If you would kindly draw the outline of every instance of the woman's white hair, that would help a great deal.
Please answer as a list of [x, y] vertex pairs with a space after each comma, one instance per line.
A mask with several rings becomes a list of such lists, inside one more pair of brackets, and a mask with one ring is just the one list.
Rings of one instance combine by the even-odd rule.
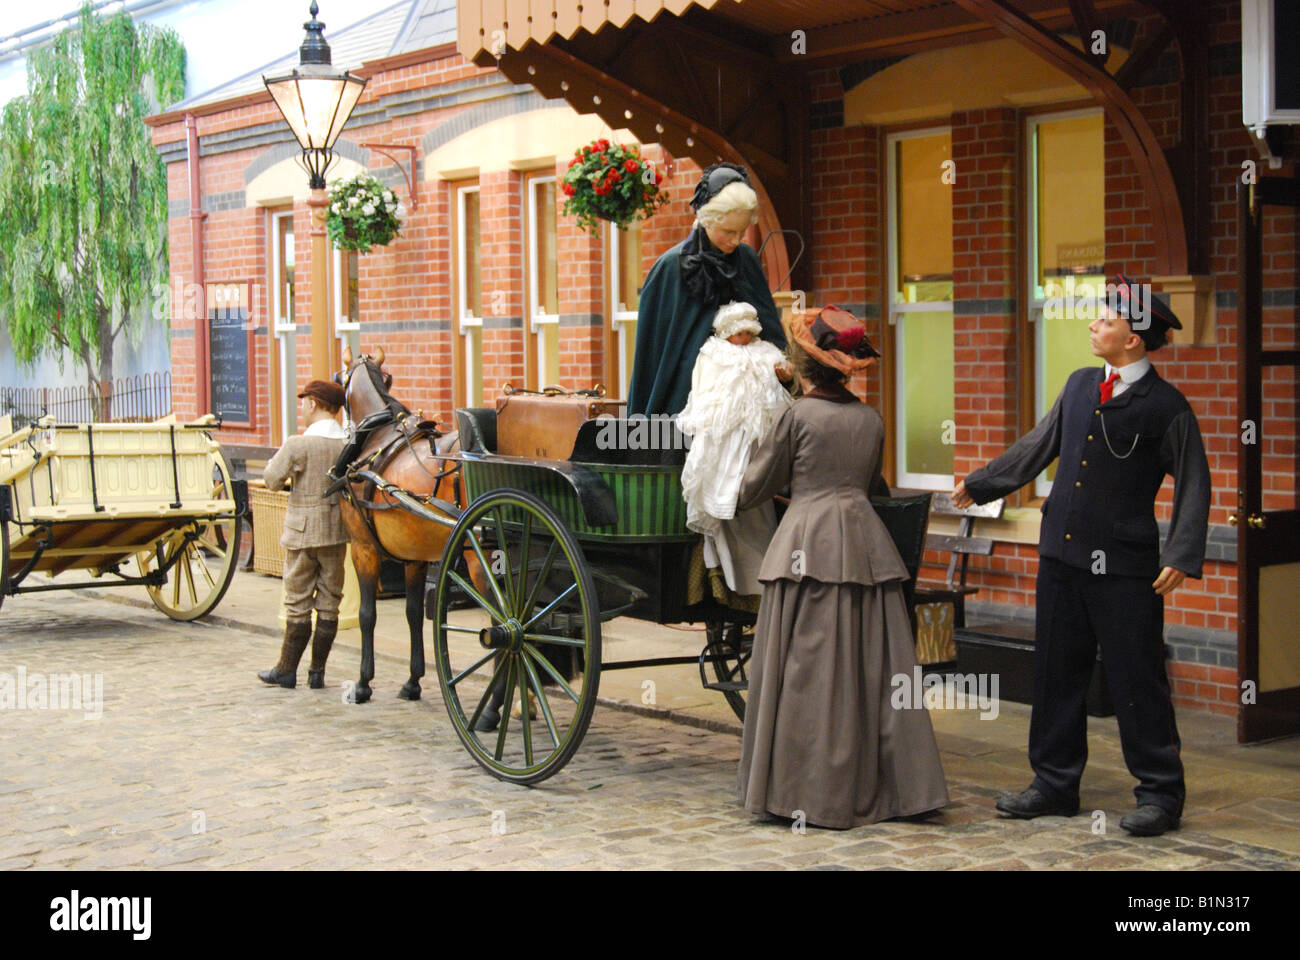
[[709, 226], [717, 223], [736, 211], [748, 211], [751, 215], [750, 224], [757, 223], [758, 198], [756, 192], [749, 186], [737, 180], [728, 184], [697, 211], [695, 226]]

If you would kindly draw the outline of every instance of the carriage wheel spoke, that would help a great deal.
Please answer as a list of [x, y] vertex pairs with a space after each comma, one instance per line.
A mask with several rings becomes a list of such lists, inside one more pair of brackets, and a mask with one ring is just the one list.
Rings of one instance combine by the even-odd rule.
[[581, 648], [585, 648], [587, 644], [585, 639], [567, 637], [558, 635], [534, 633], [525, 633], [524, 638], [528, 640], [574, 647]]
[[473, 714], [469, 719], [467, 725], [468, 730], [473, 731], [498, 684], [501, 678], [501, 672], [499, 668], [494, 671], [492, 677]]
[[468, 675], [476, 671], [489, 660], [497, 656], [499, 652], [495, 649], [490, 651], [472, 665], [454, 676], [448, 682], [448, 687], [454, 687], [463, 679]]
[[578, 588], [577, 581], [571, 584], [562, 592], [553, 599], [544, 609], [540, 611], [522, 625], [525, 630], [535, 622], [548, 614], [564, 600], [567, 596]]
[[575, 704], [579, 703], [580, 698], [560, 675], [546, 658], [541, 655], [539, 651], [529, 643], [524, 643], [522, 649], [547, 672], [550, 676], [564, 691]]
[[180, 565], [183, 569], [187, 587], [191, 602], [191, 609], [198, 606], [198, 598], [193, 569], [191, 563], [191, 557], [187, 548]]
[[554, 748], [559, 748], [559, 738], [553, 715], [549, 706], [549, 702], [543, 689], [536, 670], [528, 656], [521, 657], [521, 662], [525, 669], [528, 680], [536, 695], [538, 703], [546, 723], [546, 726]]
[[519, 574], [515, 584], [515, 591], [511, 598], [513, 606], [512, 611], [516, 617], [522, 616], [525, 612], [522, 606], [527, 578], [527, 566], [531, 543], [531, 533], [533, 516], [531, 512], [525, 512], [522, 536]]
[[498, 621], [503, 622], [507, 619], [496, 607], [480, 594], [476, 588], [453, 570], [448, 570], [448, 576], [472, 597], [478, 604]]
[[498, 604], [501, 611], [507, 610], [507, 605], [495, 576], [472, 529], [466, 529], [466, 536], [480, 563], [485, 577]]
[[526, 615], [532, 608], [536, 601], [537, 596], [549, 573], [559, 546], [558, 540], [552, 540], [537, 579], [534, 583], [528, 595], [524, 605], [520, 608], [520, 616]]
[[515, 669], [519, 677], [520, 704], [523, 739], [526, 766], [532, 766], [534, 762], [531, 729], [530, 704], [529, 706], [528, 686], [522, 670], [522, 655], [517, 655], [515, 659]]
[[197, 563], [198, 568], [207, 582], [209, 591], [216, 588], [216, 582], [209, 571], [206, 559], [201, 549], [196, 546], [192, 548], [192, 557]]
[[500, 763], [503, 754], [512, 704], [515, 682], [516, 665], [513, 659], [507, 662], [506, 669], [507, 673], [506, 688], [498, 726], [496, 747], [493, 758]]
[[503, 610], [510, 614], [515, 593], [513, 573], [505, 533], [504, 523], [501, 514], [503, 508], [499, 505], [494, 513], [494, 524], [496, 529], [498, 548], [503, 556], [505, 569], [505, 591], [504, 596], [501, 600]]

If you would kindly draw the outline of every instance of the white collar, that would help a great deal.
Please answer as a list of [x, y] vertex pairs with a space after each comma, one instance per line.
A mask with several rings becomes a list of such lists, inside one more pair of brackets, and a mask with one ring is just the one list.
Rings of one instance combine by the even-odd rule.
[[1148, 357], [1144, 356], [1140, 359], [1121, 367], [1113, 367], [1107, 362], [1105, 366], [1103, 381], [1108, 380], [1113, 372], [1118, 372], [1123, 383], [1130, 385], [1142, 378], [1151, 368], [1151, 363]]
[[332, 418], [316, 421], [303, 430], [303, 436], [320, 436], [333, 439], [347, 439], [348, 433]]

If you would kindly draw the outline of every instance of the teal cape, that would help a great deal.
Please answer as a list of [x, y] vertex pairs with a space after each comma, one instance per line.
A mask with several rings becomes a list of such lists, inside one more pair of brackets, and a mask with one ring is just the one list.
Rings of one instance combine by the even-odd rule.
[[[712, 325], [719, 305], [705, 305], [694, 297], [682, 281], [679, 259], [685, 240], [660, 257], [647, 276], [640, 295], [634, 360], [629, 387], [627, 415], [677, 414], [685, 407], [690, 392], [693, 369], [698, 352], [712, 333]], [[738, 274], [734, 283], [735, 300], [748, 302], [756, 308], [764, 340], [784, 350], [788, 345], [780, 317], [756, 252], [743, 242], [730, 256], [738, 260]]]

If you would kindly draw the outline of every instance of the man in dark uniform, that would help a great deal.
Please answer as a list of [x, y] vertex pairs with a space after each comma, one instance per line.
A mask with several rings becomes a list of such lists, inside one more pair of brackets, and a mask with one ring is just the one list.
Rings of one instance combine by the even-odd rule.
[[[1068, 379], [1048, 416], [1003, 454], [958, 483], [952, 498], [961, 507], [1002, 497], [1030, 482], [1059, 457], [1051, 494], [1042, 507], [1037, 586], [1035, 677], [1028, 755], [1036, 777], [1027, 790], [998, 799], [996, 808], [1014, 818], [1076, 814], [1087, 751], [1085, 699], [1098, 644], [1115, 707], [1126, 765], [1139, 782], [1135, 790], [1138, 807], [1120, 822], [1131, 834], [1153, 836], [1178, 827], [1186, 794], [1163, 646], [1163, 601], [1188, 576], [1200, 578], [1206, 539], [1211, 480], [1197, 420], [1183, 394], [1158, 376], [1146, 355], [1166, 343], [1167, 329], [1182, 327], [1167, 305], [1148, 293], [1145, 312], [1137, 290], [1120, 274], [1114, 282], [1118, 295], [1089, 326], [1092, 352], [1106, 361], [1105, 367], [1077, 369]], [[1168, 538], [1161, 552], [1153, 502], [1166, 474], [1174, 477], [1174, 499]]]

